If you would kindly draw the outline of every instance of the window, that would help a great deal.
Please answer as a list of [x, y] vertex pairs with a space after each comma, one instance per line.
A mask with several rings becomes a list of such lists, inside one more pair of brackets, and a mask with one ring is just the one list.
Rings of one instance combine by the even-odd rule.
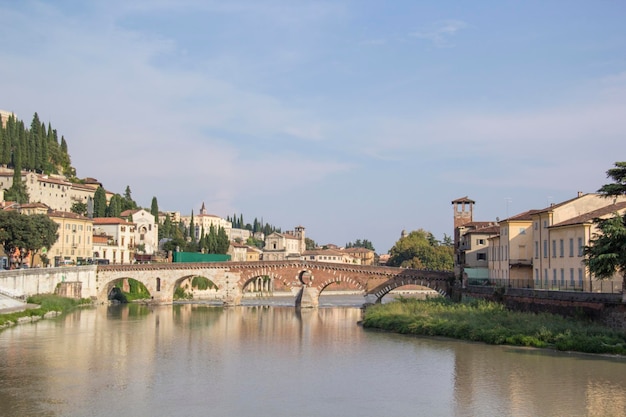
[[563, 286], [564, 286], [565, 282], [564, 270], [562, 267], [560, 270], [560, 285]]
[[534, 254], [535, 252], [534, 258], [537, 259], [538, 259], [539, 255], [539, 243], [540, 242], [536, 241], [534, 243]]
[[556, 240], [552, 240], [552, 258], [555, 258], [556, 256]]
[[574, 268], [570, 268], [570, 285], [573, 287], [575, 285], [574, 274]]
[[579, 284], [582, 288], [583, 284], [583, 270], [584, 269], [580, 268], [578, 270], [578, 278]]
[[548, 256], [548, 244], [547, 240], [544, 240], [543, 243], [543, 258], [547, 258]]
[[582, 257], [584, 253], [584, 249], [583, 240], [580, 236], [578, 239], [578, 249], [579, 247], [578, 253], [578, 257]]
[[483, 245], [485, 244], [485, 240], [483, 239], [477, 239], [476, 243], [478, 244], [476, 245]]
[[557, 270], [555, 269], [553, 269], [553, 275], [552, 284], [555, 285], [556, 285], [557, 281]]
[[574, 255], [574, 240], [575, 239], [571, 238], [569, 240], [569, 257], [573, 257]]
[[486, 253], [477, 253], [477, 260], [480, 261], [486, 261], [487, 259]]
[[538, 222], [534, 222], [534, 230], [538, 230]]
[[561, 258], [564, 257], [564, 241], [565, 240], [561, 239], [559, 241], [559, 253]]

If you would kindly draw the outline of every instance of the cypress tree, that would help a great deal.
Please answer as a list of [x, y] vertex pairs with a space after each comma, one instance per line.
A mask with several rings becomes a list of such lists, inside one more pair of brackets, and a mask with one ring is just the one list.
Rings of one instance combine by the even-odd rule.
[[152, 198], [151, 207], [151, 213], [154, 217], [155, 219], [155, 221], [158, 225], [159, 217], [159, 211], [157, 199], [155, 196]]
[[106, 198], [106, 194], [104, 189], [100, 185], [94, 194], [94, 217], [105, 217], [107, 208]]

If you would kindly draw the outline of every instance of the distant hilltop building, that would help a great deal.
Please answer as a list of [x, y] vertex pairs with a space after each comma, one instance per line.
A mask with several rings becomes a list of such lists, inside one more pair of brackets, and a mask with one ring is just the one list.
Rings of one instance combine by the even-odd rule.
[[2, 125], [3, 127], [6, 125], [8, 118], [12, 115], [16, 116], [14, 114], [14, 113], [8, 111], [2, 110], [0, 110], [0, 116], [2, 121]]

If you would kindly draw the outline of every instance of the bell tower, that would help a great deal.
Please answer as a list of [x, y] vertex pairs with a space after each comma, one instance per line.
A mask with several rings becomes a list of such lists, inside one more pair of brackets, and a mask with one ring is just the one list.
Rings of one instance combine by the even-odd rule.
[[454, 229], [464, 226], [464, 225], [473, 221], [473, 206], [475, 202], [466, 196], [452, 201], [454, 212]]

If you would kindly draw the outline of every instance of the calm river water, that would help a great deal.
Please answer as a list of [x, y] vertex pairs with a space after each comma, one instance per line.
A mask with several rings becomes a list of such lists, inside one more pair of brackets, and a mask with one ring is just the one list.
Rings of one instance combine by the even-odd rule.
[[238, 416], [276, 417], [487, 416], [602, 416], [626, 416], [626, 360], [494, 346], [439, 339], [411, 337], [366, 330], [356, 324], [362, 315], [358, 306], [362, 297], [324, 298], [320, 308], [298, 311], [290, 305], [292, 301], [272, 301], [272, 306], [248, 301], [246, 306], [230, 308], [193, 304], [149, 307], [140, 305], [104, 306], [76, 311], [62, 317], [0, 330], [0, 416]]

